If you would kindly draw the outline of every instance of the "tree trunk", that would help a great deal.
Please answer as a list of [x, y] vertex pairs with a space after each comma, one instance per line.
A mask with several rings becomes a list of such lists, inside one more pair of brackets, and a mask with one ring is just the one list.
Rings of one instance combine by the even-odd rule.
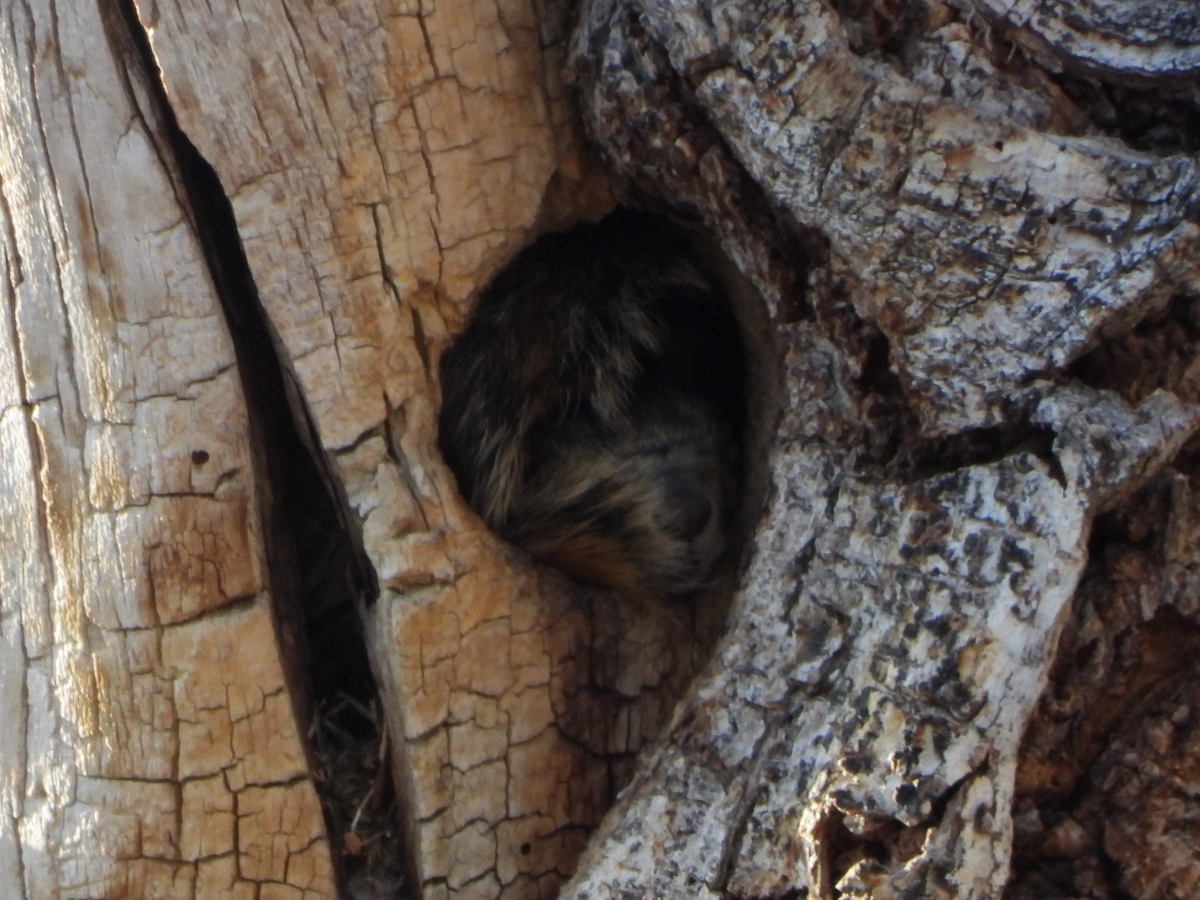
[[[0, 332], [0, 705], [0, 880], [19, 898], [618, 897], [1192, 897], [1200, 880], [1195, 821], [1197, 562], [1200, 306], [1195, 303], [1198, 18], [1164, 0], [1042, 2], [582, 0], [351, 3], [61, 4], [7, 4], [0, 39], [0, 253], [6, 314]], [[732, 582], [690, 607], [646, 603], [573, 583], [501, 542], [464, 503], [438, 451], [439, 360], [492, 276], [535, 236], [601, 216], [618, 204], [641, 206], [702, 228], [729, 282], [751, 364], [744, 563]]]

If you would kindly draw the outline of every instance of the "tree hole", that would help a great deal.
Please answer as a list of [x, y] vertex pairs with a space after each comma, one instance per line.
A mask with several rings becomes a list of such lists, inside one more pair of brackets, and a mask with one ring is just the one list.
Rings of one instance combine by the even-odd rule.
[[483, 292], [469, 322], [442, 359], [441, 449], [467, 502], [496, 533], [540, 561], [575, 578], [638, 599], [692, 601], [715, 584], [741, 548], [736, 535], [745, 470], [746, 364], [740, 329], [719, 270], [690, 232], [657, 216], [621, 208], [599, 222], [542, 237], [519, 254]]

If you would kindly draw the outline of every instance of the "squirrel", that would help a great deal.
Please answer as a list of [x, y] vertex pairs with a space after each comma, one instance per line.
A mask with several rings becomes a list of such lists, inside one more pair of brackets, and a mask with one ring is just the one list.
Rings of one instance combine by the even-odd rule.
[[440, 447], [466, 501], [498, 535], [569, 575], [639, 597], [684, 598], [706, 587], [729, 543], [729, 529], [740, 476], [740, 437], [744, 414], [744, 363], [738, 328], [724, 291], [684, 230], [656, 216], [620, 209], [599, 222], [544, 236], [523, 251], [484, 290], [466, 326], [441, 361], [442, 404], [439, 433]]

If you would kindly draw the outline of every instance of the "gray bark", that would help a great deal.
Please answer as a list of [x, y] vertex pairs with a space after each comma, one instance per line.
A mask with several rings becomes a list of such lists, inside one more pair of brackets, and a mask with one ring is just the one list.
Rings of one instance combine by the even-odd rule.
[[[995, 47], [1000, 39], [1037, 47], [1053, 68], [1158, 77], [1187, 71], [1187, 38], [1163, 5], [1058, 4], [1053, 10], [980, 7], [1008, 30], [991, 33], [943, 6], [914, 4], [879, 34], [889, 8], [815, 3], [600, 3], [587, 3], [573, 49], [589, 129], [616, 168], [645, 190], [699, 211], [766, 297], [784, 358], [786, 399], [771, 451], [768, 503], [725, 638], [657, 749], [598, 832], [566, 897], [665, 896], [1001, 896], [1009, 882], [1018, 768], [1037, 762], [1020, 744], [1046, 743], [1044, 714], [1029, 722], [1050, 674], [1061, 628], [1073, 629], [1071, 597], [1086, 567], [1090, 524], [1168, 462], [1197, 425], [1195, 409], [1167, 392], [1152, 394], [1123, 371], [1107, 378], [1127, 399], [1080, 385], [1064, 371], [1073, 360], [1144, 318], [1162, 319], [1169, 299], [1194, 285], [1196, 167], [1190, 155], [1143, 152], [1107, 135], [1032, 58]], [[1110, 802], [1124, 807], [1118, 822], [1088, 827], [1068, 850], [1038, 807], [1052, 797], [1021, 784], [1022, 853], [1075, 865], [1075, 882], [1017, 878], [1026, 896], [1105, 896], [1118, 886], [1138, 896], [1184, 896], [1194, 867], [1180, 794], [1196, 782], [1146, 774], [1142, 754], [1092, 747], [1068, 771], [1076, 787], [1093, 772], [1102, 783], [1083, 806], [1095, 816]], [[885, 337], [903, 396], [899, 442], [925, 446], [936, 474], [874, 455], [892, 398], [862, 344], [875, 330]], [[1141, 713], [1189, 722], [1186, 701], [1165, 699], [1156, 713], [1129, 699], [1121, 726], [1135, 735]], [[811, 263], [803, 302], [775, 264], [806, 252]], [[1055, 722], [1058, 737], [1097, 710], [1095, 693]], [[1094, 877], [1102, 846], [1118, 863], [1116, 880]], [[984, 435], [994, 461], [971, 465], [970, 444]], [[1194, 400], [1181, 369], [1159, 382]], [[772, 230], [758, 227], [764, 200], [782, 213]], [[1164, 876], [1148, 875], [1168, 845], [1177, 853]], [[1121, 778], [1121, 765], [1138, 769], [1144, 795]], [[1188, 609], [1180, 592], [1155, 601]], [[1066, 662], [1055, 675], [1078, 678]]]

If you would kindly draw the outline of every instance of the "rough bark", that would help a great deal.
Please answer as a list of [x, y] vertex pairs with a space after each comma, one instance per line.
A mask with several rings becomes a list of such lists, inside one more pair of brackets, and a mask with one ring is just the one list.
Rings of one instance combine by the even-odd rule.
[[[654, 735], [698, 664], [700, 640], [687, 632], [680, 641], [672, 616], [615, 598], [578, 592], [504, 549], [463, 505], [435, 448], [437, 359], [466, 314], [468, 297], [529, 237], [540, 215], [578, 217], [610, 206], [603, 180], [577, 188], [584, 160], [555, 76], [564, 38], [558, 11], [513, 1], [493, 6], [463, 2], [429, 7], [357, 3], [305, 17], [278, 6], [241, 7], [242, 28], [225, 29], [236, 11], [157, 6], [139, 10], [180, 125], [215, 169], [229, 195], [261, 301], [307, 401], [317, 432], [361, 526], [363, 545], [380, 582], [367, 631], [392, 731], [402, 742], [394, 757], [417, 872], [427, 896], [553, 896], [630, 767], [632, 753]], [[208, 78], [214, 36], [221, 40], [222, 77]], [[548, 191], [572, 195], [557, 212]]]
[[[587, 122], [617, 168], [651, 193], [686, 199], [718, 232], [730, 206], [751, 218], [756, 190], [716, 174], [745, 166], [760, 191], [789, 214], [807, 247], [827, 239], [828, 259], [818, 253], [808, 296], [818, 331], [801, 325], [783, 352], [806, 364], [784, 374], [790, 392], [773, 445], [770, 499], [725, 640], [670, 729], [596, 837], [566, 897], [613, 896], [625, 892], [749, 896], [999, 896], [1008, 882], [1015, 772], [1030, 710], [1043, 687], [1087, 554], [1089, 522], [1173, 456], [1196, 424], [1195, 411], [1164, 393], [1137, 405], [1043, 376], [1162, 306], [1193, 278], [1195, 164], [1184, 155], [1148, 155], [1103, 136], [1062, 88], [1021, 56], [1004, 55], [946, 7], [911, 5], [905, 17], [886, 5], [819, 4], [588, 3], [575, 43]], [[1096, 840], [1129, 872], [1116, 881], [1139, 896], [1164, 896], [1162, 884], [1189, 884], [1187, 850], [1161, 875], [1151, 875], [1155, 850], [1189, 846], [1178, 831], [1187, 776], [1173, 784], [1147, 777], [1176, 812], [1164, 821], [1154, 792]], [[875, 329], [885, 337], [911, 419], [887, 438], [871, 437], [887, 417], [890, 389], [855, 336]], [[1102, 786], [1089, 811], [1138, 795], [1111, 768], [1148, 757], [1116, 750], [1095, 770]], [[776, 234], [725, 231], [734, 259], [786, 257]], [[899, 439], [902, 451], [878, 468], [870, 450]], [[996, 462], [965, 466], [983, 434]], [[1060, 39], [1059, 61], [1097, 66], [1095, 53], [1081, 59]], [[1058, 888], [1094, 896], [1112, 886], [1092, 881]], [[901, 461], [908, 455], [941, 471], [933, 476]], [[1036, 820], [1037, 796], [1025, 791], [1022, 805]]]
[[[28, 897], [327, 897], [404, 895], [524, 898], [561, 896], [1073, 896], [1185, 897], [1200, 877], [1192, 839], [1194, 679], [1171, 656], [1170, 634], [1195, 647], [1195, 516], [1188, 437], [1200, 424], [1199, 319], [1179, 297], [1196, 285], [1195, 167], [1194, 16], [1162, 2], [854, 3], [660, 0], [380, 2], [158, 4], [92, 4], [7, 4], [0, 46], [0, 252], [6, 313], [0, 333], [0, 710], [0, 879]], [[437, 363], [481, 287], [533, 235], [601, 214], [621, 199], [703, 222], [728, 267], [752, 361], [754, 478], [766, 493], [733, 598], [685, 610], [629, 602], [540, 569], [496, 539], [464, 505], [436, 449]], [[328, 699], [360, 677], [369, 654], [390, 749], [397, 827], [381, 869], [351, 872], [368, 853], [354, 823], [384, 789], [367, 781], [350, 825], [331, 808], [336, 759], [320, 750]], [[1185, 114], [1171, 123], [1147, 93]]]

